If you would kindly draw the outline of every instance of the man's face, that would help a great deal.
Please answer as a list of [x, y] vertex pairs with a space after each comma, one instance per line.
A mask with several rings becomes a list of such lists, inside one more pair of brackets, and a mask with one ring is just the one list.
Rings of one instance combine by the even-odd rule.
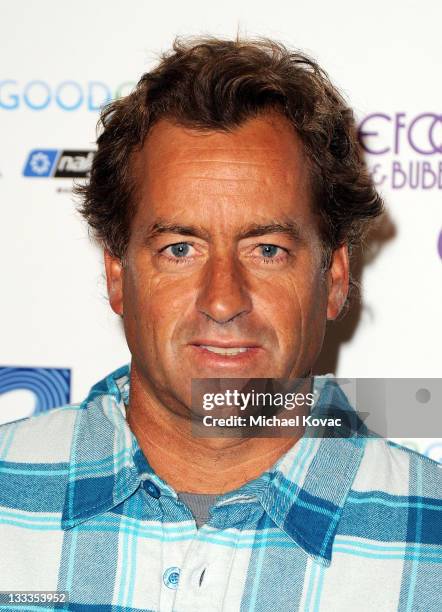
[[326, 320], [337, 316], [347, 294], [348, 262], [346, 247], [335, 251], [330, 269], [324, 273], [317, 217], [313, 214], [308, 166], [300, 140], [284, 117], [274, 114], [249, 120], [231, 133], [201, 132], [161, 121], [153, 128], [141, 152], [136, 154], [133, 162], [138, 184], [137, 212], [133, 220], [125, 267], [107, 253], [105, 258], [110, 302], [114, 311], [123, 316], [126, 336], [132, 356], [132, 366], [147, 390], [171, 405], [188, 405], [191, 378], [300, 377], [309, 373], [321, 349]]

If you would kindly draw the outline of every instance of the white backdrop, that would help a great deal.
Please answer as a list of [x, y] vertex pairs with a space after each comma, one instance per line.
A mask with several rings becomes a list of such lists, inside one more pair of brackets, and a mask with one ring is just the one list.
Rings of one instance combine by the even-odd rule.
[[[441, 377], [442, 232], [442, 88], [440, 76], [442, 5], [434, 0], [350, 1], [289, 1], [269, 2], [229, 0], [218, 3], [196, 1], [156, 3], [145, 0], [9, 1], [0, 1], [1, 54], [0, 59], [0, 156], [2, 308], [0, 336], [0, 419], [14, 418], [36, 406], [31, 384], [17, 384], [24, 371], [28, 377], [38, 368], [60, 368], [72, 400], [80, 400], [94, 382], [129, 359], [123, 334], [105, 299], [101, 253], [88, 242], [87, 230], [74, 209], [71, 193], [72, 179], [34, 176], [45, 169], [44, 158], [29, 166], [31, 151], [93, 150], [98, 108], [108, 97], [124, 93], [155, 61], [157, 52], [169, 48], [176, 34], [266, 35], [302, 49], [317, 58], [353, 105], [366, 133], [369, 164], [381, 186], [395, 232], [363, 274], [364, 307], [354, 335], [340, 348], [337, 375], [355, 377]], [[438, 440], [404, 441], [440, 460], [442, 447]]]

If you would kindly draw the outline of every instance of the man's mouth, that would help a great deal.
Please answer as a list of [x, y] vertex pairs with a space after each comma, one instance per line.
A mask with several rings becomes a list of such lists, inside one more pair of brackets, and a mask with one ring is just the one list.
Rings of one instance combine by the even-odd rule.
[[190, 345], [196, 352], [197, 358], [202, 360], [200, 363], [217, 367], [227, 367], [231, 366], [239, 367], [248, 364], [250, 360], [254, 360], [262, 352], [262, 348], [257, 342], [235, 338], [221, 340], [217, 339], [202, 338], [194, 341]]
[[234, 356], [248, 351], [250, 347], [224, 347], [205, 345], [199, 345], [201, 348], [211, 352], [217, 354], [225, 356]]

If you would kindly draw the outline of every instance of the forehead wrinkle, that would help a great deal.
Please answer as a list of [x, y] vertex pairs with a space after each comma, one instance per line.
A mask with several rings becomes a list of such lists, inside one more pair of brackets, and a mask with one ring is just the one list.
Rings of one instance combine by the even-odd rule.
[[241, 177], [236, 179], [231, 177], [229, 178], [223, 177], [219, 177], [215, 175], [211, 176], [191, 175], [187, 177], [183, 177], [183, 180], [187, 180], [210, 181], [216, 180], [218, 182], [229, 182], [234, 183], [238, 182], [242, 183], [247, 182], [259, 182], [258, 179]]
[[[270, 161], [266, 163], [257, 163], [253, 161], [236, 162], [236, 160], [219, 162], [210, 162], [194, 160], [183, 162], [173, 161], [161, 164], [163, 175], [158, 177], [164, 185], [164, 175], [172, 183], [189, 180], [202, 180], [231, 181], [236, 183], [255, 182], [270, 185], [276, 181], [286, 184], [301, 183], [305, 179], [302, 172], [285, 167], [280, 164], [275, 164]], [[177, 176], [175, 172], [175, 167], [186, 168]], [[265, 168], [266, 172], [261, 171]]]
[[271, 155], [265, 155], [257, 159], [250, 156], [250, 150], [243, 156], [237, 156], [235, 150], [226, 150], [226, 155], [222, 157], [215, 157], [208, 155], [207, 157], [195, 156], [190, 155], [188, 150], [183, 155], [177, 154], [172, 157], [169, 152], [165, 155], [159, 155], [157, 159], [148, 158], [148, 164], [152, 170], [158, 166], [164, 168], [170, 166], [203, 165], [230, 165], [234, 166], [239, 165], [247, 166], [266, 167], [272, 166], [285, 171], [293, 171], [285, 159], [274, 153]]
[[[266, 163], [262, 163], [250, 160], [246, 160], [242, 161], [234, 159], [215, 159], [197, 159], [181, 160], [177, 160], [164, 165], [176, 165], [197, 164], [201, 163], [206, 164], [211, 164], [209, 163], [218, 164], [240, 164], [258, 166], [260, 167], [269, 165]], [[268, 160], [269, 162], [274, 161], [282, 161], [278, 158]]]
[[[235, 147], [220, 147], [219, 150], [205, 147], [203, 148], [192, 148], [190, 149], [186, 147], [184, 150], [177, 149], [172, 156], [170, 152], [164, 153], [161, 152], [147, 158], [147, 164], [152, 170], [159, 167], [205, 164], [222, 165], [245, 165], [262, 167], [266, 167], [270, 164], [282, 164], [287, 168], [287, 161], [280, 157], [275, 150], [264, 148], [260, 149], [246, 148], [239, 150]], [[254, 160], [251, 156], [258, 151], [264, 153]], [[218, 150], [224, 151], [225, 155], [220, 156], [218, 152], [216, 157], [212, 154]], [[205, 152], [208, 154], [203, 157], [201, 152]], [[198, 152], [192, 156], [192, 151]], [[237, 154], [241, 151], [240, 155]]]

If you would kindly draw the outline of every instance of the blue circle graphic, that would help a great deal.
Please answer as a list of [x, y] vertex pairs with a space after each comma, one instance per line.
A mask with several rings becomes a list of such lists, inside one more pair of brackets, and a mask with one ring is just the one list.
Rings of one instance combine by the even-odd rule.
[[34, 413], [35, 414], [69, 403], [70, 399], [70, 385], [71, 373], [69, 369], [51, 368], [31, 368], [9, 367], [0, 367], [0, 393], [5, 393], [10, 391], [22, 389], [31, 391], [34, 395], [36, 399]]

